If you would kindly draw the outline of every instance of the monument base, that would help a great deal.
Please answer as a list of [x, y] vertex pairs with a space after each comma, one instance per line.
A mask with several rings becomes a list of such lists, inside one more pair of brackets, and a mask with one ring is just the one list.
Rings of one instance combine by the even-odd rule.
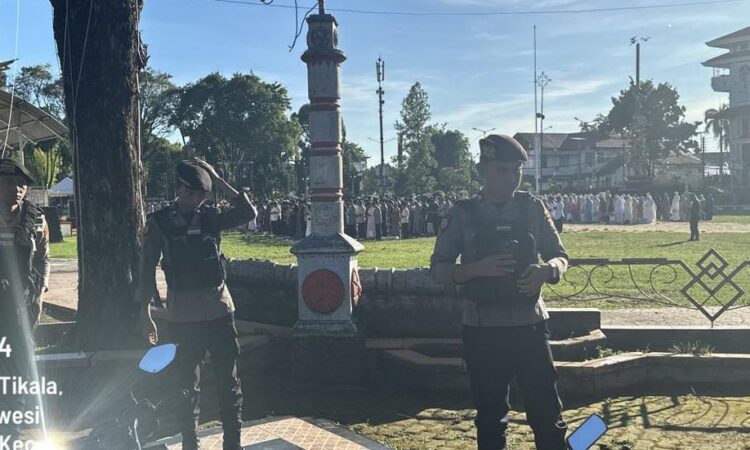
[[351, 324], [353, 332], [329, 333], [316, 332], [303, 325], [295, 327], [292, 348], [292, 376], [295, 384], [322, 383], [331, 386], [362, 383], [366, 376], [366, 353], [364, 337], [356, 333], [356, 328]]

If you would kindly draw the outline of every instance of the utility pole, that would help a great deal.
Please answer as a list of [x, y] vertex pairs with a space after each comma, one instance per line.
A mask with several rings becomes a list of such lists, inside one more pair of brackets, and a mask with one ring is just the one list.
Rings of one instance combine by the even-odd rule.
[[538, 132], [538, 118], [539, 114], [538, 110], [537, 97], [538, 80], [537, 73], [536, 35], [536, 25], [533, 26], [533, 62], [534, 76], [533, 80], [534, 88], [535, 126], [533, 148], [534, 146], [535, 172], [535, 191], [538, 195], [540, 192], [541, 168], [541, 148]]
[[383, 98], [384, 92], [383, 88], [384, 74], [384, 62], [380, 56], [376, 62], [376, 67], [378, 86], [377, 92], [379, 99], [379, 117], [380, 139], [380, 150], [381, 160], [379, 177], [380, 175], [380, 193], [382, 199], [385, 193], [384, 166], [384, 147], [383, 124], [383, 108], [384, 102]]
[[651, 37], [645, 37], [633, 36], [630, 40], [631, 46], [635, 44], [636, 50], [636, 57], [635, 80], [636, 99], [635, 112], [636, 117], [640, 112], [640, 42], [647, 42]]
[[539, 86], [541, 93], [540, 100], [540, 110], [535, 116], [540, 120], [539, 127], [539, 136], [536, 154], [536, 171], [537, 175], [536, 184], [536, 188], [537, 194], [541, 192], [542, 157], [543, 147], [544, 119], [545, 119], [544, 110], [544, 90], [551, 80], [546, 74], [542, 71], [535, 83]]

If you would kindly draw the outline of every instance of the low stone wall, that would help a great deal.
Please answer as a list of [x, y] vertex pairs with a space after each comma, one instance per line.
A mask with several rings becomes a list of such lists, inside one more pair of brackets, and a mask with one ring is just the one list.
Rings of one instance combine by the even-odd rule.
[[[426, 269], [360, 269], [360, 276], [363, 287], [363, 295], [355, 311], [355, 319], [369, 337], [460, 337], [461, 331], [463, 300], [453, 285], [441, 286], [433, 283]], [[282, 265], [263, 260], [229, 261], [227, 269], [229, 287], [236, 304], [238, 318], [255, 322], [286, 326], [293, 326], [297, 319], [297, 268], [293, 265]], [[600, 315], [598, 310], [583, 309], [562, 315], [551, 310], [553, 337], [564, 338], [583, 335], [600, 327]]]

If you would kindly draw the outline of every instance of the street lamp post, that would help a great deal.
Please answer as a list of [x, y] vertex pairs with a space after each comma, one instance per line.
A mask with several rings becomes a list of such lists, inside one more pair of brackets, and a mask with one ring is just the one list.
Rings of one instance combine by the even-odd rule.
[[541, 131], [538, 137], [536, 135], [535, 150], [535, 186], [537, 194], [541, 192], [541, 185], [542, 169], [541, 165], [543, 148], [543, 141], [544, 121], [545, 117], [544, 112], [544, 90], [551, 80], [552, 79], [543, 72], [541, 72], [536, 81], [541, 90], [540, 103], [540, 112], [536, 113], [536, 117], [540, 120], [540, 127]]

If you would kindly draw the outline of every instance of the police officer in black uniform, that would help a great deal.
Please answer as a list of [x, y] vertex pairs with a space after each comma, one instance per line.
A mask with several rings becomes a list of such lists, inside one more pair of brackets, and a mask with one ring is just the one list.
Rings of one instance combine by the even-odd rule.
[[[482, 450], [500, 450], [506, 448], [506, 431], [510, 406], [508, 402], [509, 383], [514, 376], [518, 382], [523, 396], [528, 422], [534, 432], [536, 448], [540, 450], [562, 450], [566, 448], [565, 437], [567, 427], [561, 416], [562, 407], [556, 387], [556, 375], [549, 344], [548, 313], [540, 294], [544, 283], [557, 283], [567, 267], [567, 255], [548, 211], [541, 201], [527, 192], [517, 191], [521, 178], [523, 162], [527, 160], [526, 152], [518, 142], [508, 136], [490, 135], [480, 141], [481, 154], [478, 169], [483, 182], [483, 189], [478, 198], [457, 202], [442, 221], [431, 262], [430, 272], [436, 283], [455, 283], [462, 286], [465, 296], [463, 323], [464, 355], [470, 375], [472, 394], [477, 412], [476, 420], [478, 448]], [[461, 263], [455, 263], [460, 254]]]
[[[223, 449], [228, 450], [241, 449], [240, 440], [242, 393], [236, 365], [239, 347], [234, 319], [234, 304], [225, 284], [225, 272], [220, 247], [220, 232], [245, 224], [257, 215], [246, 194], [237, 191], [221, 178], [212, 166], [201, 160], [181, 162], [176, 169], [178, 184], [176, 201], [171, 205], [150, 215], [147, 220], [142, 257], [138, 299], [142, 306], [142, 328], [145, 336], [154, 345], [158, 340], [157, 329], [150, 315], [149, 303], [156, 290], [155, 269], [160, 257], [167, 283], [167, 313], [170, 339], [179, 345], [175, 367], [178, 373], [178, 389], [190, 392], [190, 406], [178, 413], [182, 434], [183, 450], [199, 449], [196, 433], [199, 414], [199, 386], [200, 370], [207, 350], [210, 354], [217, 383], [220, 411], [224, 434]], [[213, 187], [223, 192], [231, 204], [230, 208], [221, 210], [206, 200]]]
[[[39, 322], [42, 310], [43, 293], [47, 291], [50, 270], [49, 259], [49, 232], [42, 209], [25, 199], [29, 184], [33, 184], [33, 178], [27, 169], [12, 159], [0, 159], [0, 339], [6, 338], [0, 350], [0, 376], [19, 376], [27, 380], [33, 380], [32, 361], [34, 354], [33, 331]], [[27, 399], [8, 395], [0, 395], [0, 411], [19, 411], [28, 410]], [[20, 430], [2, 425], [0, 429], [0, 435], [16, 437]], [[10, 356], [6, 351], [11, 350]]]

